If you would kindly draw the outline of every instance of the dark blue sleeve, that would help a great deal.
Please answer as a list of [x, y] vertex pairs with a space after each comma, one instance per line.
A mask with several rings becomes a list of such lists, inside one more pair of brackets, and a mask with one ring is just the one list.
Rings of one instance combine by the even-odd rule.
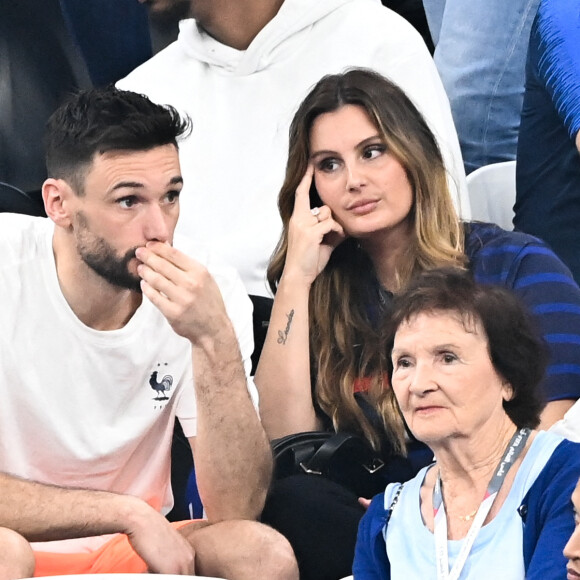
[[549, 401], [580, 398], [580, 289], [572, 277], [570, 271], [546, 245], [531, 236], [517, 232], [506, 232], [497, 228], [491, 230], [492, 234], [471, 256], [471, 268], [478, 282], [502, 285], [513, 290], [530, 312], [549, 349], [550, 357], [546, 378], [542, 386], [545, 398]]
[[558, 580], [565, 577], [566, 563], [562, 551], [574, 529], [574, 515], [571, 496], [580, 476], [580, 444], [570, 442], [565, 440], [559, 446], [546, 466], [532, 486], [523, 501], [524, 508], [520, 507], [524, 523], [524, 558], [526, 569], [526, 580]]
[[384, 507], [384, 493], [374, 497], [366, 513], [363, 517], [359, 525], [353, 568], [354, 580], [388, 580], [390, 576], [390, 568], [386, 553], [386, 547], [382, 531], [386, 521], [386, 511]]
[[555, 106], [571, 138], [574, 139], [580, 128], [580, 6], [577, 0], [544, 0], [539, 7], [537, 25], [537, 33], [539, 37], [539, 75], [543, 80]]

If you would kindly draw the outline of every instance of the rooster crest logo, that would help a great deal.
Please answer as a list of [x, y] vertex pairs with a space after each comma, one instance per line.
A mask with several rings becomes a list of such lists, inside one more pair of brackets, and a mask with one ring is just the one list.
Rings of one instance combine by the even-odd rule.
[[150, 376], [149, 383], [152, 389], [156, 391], [157, 395], [153, 400], [160, 401], [165, 401], [169, 399], [169, 397], [163, 393], [170, 391], [173, 381], [173, 377], [170, 375], [165, 375], [161, 381], [162, 382], [157, 382], [158, 372], [154, 370]]

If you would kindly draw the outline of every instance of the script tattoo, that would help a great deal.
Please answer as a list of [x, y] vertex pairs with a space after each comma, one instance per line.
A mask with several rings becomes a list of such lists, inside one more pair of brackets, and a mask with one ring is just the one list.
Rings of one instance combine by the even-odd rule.
[[288, 319], [286, 327], [284, 331], [278, 330], [278, 337], [277, 342], [280, 344], [285, 345], [290, 329], [292, 321], [294, 314], [294, 308], [287, 315], [287, 319]]

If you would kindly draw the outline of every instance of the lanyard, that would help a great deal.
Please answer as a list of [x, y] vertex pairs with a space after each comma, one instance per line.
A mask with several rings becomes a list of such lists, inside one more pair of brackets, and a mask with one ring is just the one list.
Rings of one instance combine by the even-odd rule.
[[509, 443], [488, 485], [484, 498], [479, 507], [472, 524], [464, 540], [453, 568], [449, 571], [447, 540], [447, 522], [442, 492], [440, 474], [437, 478], [433, 492], [434, 527], [437, 574], [437, 580], [458, 580], [477, 535], [493, 504], [499, 490], [511, 466], [516, 460], [525, 446], [531, 432], [527, 427], [516, 431]]

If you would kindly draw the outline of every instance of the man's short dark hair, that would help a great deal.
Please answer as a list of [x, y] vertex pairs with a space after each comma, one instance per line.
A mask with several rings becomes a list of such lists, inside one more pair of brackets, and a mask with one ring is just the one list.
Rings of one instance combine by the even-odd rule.
[[82, 193], [83, 178], [95, 155], [113, 151], [146, 151], [156, 147], [171, 144], [177, 146], [178, 138], [186, 136], [189, 132], [191, 124], [189, 118], [182, 118], [173, 107], [155, 104], [145, 96], [131, 91], [120, 90], [112, 86], [84, 90], [71, 95], [53, 114], [48, 121], [45, 139], [46, 162], [49, 177], [68, 180], [78, 195]]
[[[445, 312], [456, 313], [468, 328], [480, 323], [487, 337], [490, 359], [495, 371], [512, 386], [513, 397], [503, 403], [504, 410], [517, 427], [536, 427], [539, 423], [543, 402], [539, 392], [539, 386], [544, 376], [548, 358], [547, 348], [526, 310], [514, 293], [503, 287], [477, 284], [468, 271], [452, 268], [443, 268], [424, 272], [413, 279], [405, 291], [394, 299], [393, 312], [385, 332], [387, 354], [391, 353], [397, 329], [401, 324], [422, 313]], [[390, 355], [388, 361], [390, 377], [393, 371]]]

